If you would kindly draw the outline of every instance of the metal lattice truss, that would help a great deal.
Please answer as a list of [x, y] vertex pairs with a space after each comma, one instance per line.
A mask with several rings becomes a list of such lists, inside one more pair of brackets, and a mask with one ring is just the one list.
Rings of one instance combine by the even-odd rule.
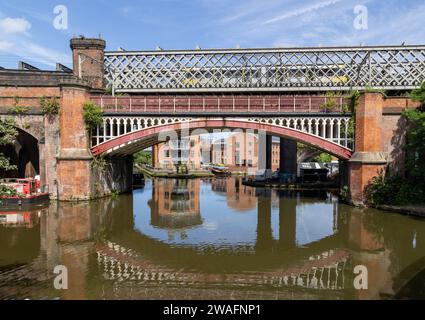
[[[353, 140], [349, 130], [351, 117], [343, 116], [316, 116], [294, 117], [290, 116], [284, 117], [280, 116], [278, 117], [243, 117], [231, 118], [225, 117], [226, 121], [234, 121], [241, 124], [239, 128], [244, 128], [244, 123], [266, 124], [273, 126], [291, 129], [296, 132], [301, 132], [312, 136], [319, 137], [334, 144], [345, 148], [351, 152], [353, 149]], [[126, 116], [104, 116], [102, 124], [92, 131], [92, 148], [100, 147], [102, 149], [104, 144], [110, 140], [119, 138], [138, 131], [146, 129], [164, 127], [175, 124], [181, 125], [182, 130], [191, 130], [191, 122], [202, 120], [214, 120], [214, 118], [196, 117], [174, 117], [136, 116], [132, 117]], [[145, 137], [135, 139], [130, 139], [111, 149], [106, 148], [102, 151], [112, 155], [117, 154], [131, 154], [155, 144], [158, 143], [158, 137], [151, 138]]]
[[373, 88], [386, 89], [410, 89], [418, 87], [425, 78], [425, 46], [390, 46], [386, 47], [352, 47], [285, 49], [253, 49], [219, 50], [161, 51], [133, 52], [105, 52], [106, 83], [117, 92], [139, 92], [220, 91], [286, 91], [343, 90]]

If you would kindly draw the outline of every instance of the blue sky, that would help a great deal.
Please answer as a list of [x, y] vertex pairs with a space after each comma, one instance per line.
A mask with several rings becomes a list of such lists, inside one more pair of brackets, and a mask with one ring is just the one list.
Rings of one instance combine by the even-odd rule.
[[[24, 60], [45, 69], [52, 69], [56, 61], [70, 66], [70, 58], [69, 39], [73, 36], [97, 37], [101, 35], [107, 42], [107, 50], [114, 50], [121, 46], [127, 50], [136, 50], [153, 49], [158, 45], [165, 49], [192, 49], [198, 46], [202, 48], [226, 48], [316, 46], [394, 44], [425, 44], [425, 33], [422, 28], [425, 15], [425, 0], [419, 0], [266, 0], [161, 0], [151, 1], [71, 0], [44, 1], [25, 0], [0, 0], [0, 67], [16, 67], [18, 60]], [[63, 4], [68, 10], [68, 28], [60, 31], [54, 27], [54, 7]], [[356, 29], [353, 24], [356, 17], [354, 8], [361, 5], [367, 8], [367, 29]]]

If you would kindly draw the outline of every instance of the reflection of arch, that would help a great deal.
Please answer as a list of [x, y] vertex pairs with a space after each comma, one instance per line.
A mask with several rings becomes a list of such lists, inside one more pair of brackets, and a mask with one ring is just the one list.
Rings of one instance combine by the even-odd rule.
[[[190, 130], [210, 128], [210, 129], [219, 128], [244, 129], [262, 131], [266, 132], [271, 135], [292, 139], [317, 148], [333, 155], [341, 159], [349, 159], [352, 153], [349, 149], [339, 145], [319, 136], [311, 134], [291, 128], [271, 124], [246, 121], [214, 119], [208, 120], [193, 120], [186, 123]], [[158, 135], [163, 135], [167, 132], [180, 132], [182, 128], [182, 123], [171, 123], [143, 129], [120, 135], [105, 142], [99, 144], [92, 148], [92, 152], [97, 155], [109, 152], [113, 154], [130, 154], [158, 143]]]

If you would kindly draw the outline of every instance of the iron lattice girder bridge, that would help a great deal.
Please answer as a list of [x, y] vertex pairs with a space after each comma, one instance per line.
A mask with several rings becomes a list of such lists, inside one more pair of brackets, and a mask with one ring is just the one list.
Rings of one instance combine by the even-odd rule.
[[385, 46], [380, 47], [339, 47], [317, 48], [265, 49], [230, 49], [169, 51], [135, 51], [105, 52], [105, 75], [108, 85], [114, 88], [116, 92], [180, 92], [213, 91], [217, 92], [230, 91], [303, 91], [344, 90], [372, 88], [393, 90], [412, 89], [418, 87], [425, 78], [425, 46]]

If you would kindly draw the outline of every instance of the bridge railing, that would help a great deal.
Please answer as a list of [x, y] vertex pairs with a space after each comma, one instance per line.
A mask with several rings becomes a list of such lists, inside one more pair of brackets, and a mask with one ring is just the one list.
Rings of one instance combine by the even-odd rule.
[[91, 100], [100, 106], [104, 112], [121, 113], [198, 113], [295, 113], [349, 113], [351, 102], [351, 98], [344, 96], [294, 96], [280, 95], [258, 96], [182, 96], [92, 96]]
[[117, 92], [203, 92], [207, 91], [218, 92], [292, 91], [314, 91], [364, 89], [368, 87], [391, 90], [412, 89], [419, 86], [425, 78], [425, 46], [405, 46], [400, 46], [293, 48], [188, 50], [128, 51], [104, 52], [105, 77], [108, 85]]

